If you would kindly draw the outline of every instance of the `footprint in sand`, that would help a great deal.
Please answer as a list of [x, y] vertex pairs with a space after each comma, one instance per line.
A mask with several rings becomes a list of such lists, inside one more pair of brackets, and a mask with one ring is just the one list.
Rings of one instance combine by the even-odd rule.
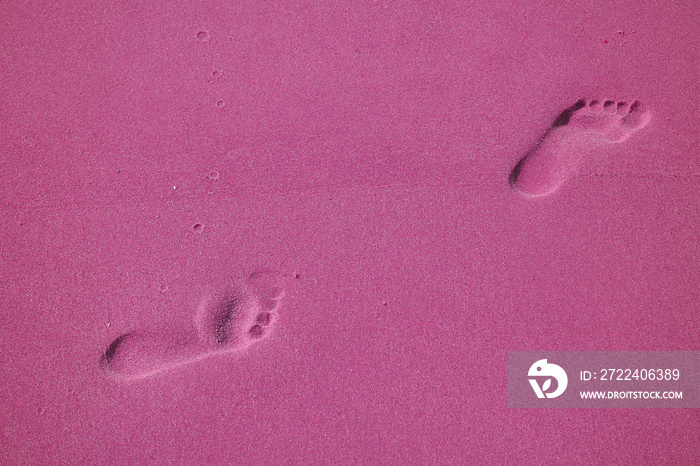
[[247, 279], [210, 293], [202, 299], [194, 318], [194, 326], [186, 329], [155, 330], [130, 332], [117, 337], [105, 350], [100, 361], [100, 369], [108, 375], [121, 380], [133, 380], [150, 376], [221, 353], [239, 353], [251, 345], [268, 337], [285, 293], [284, 275], [269, 270], [251, 273]]
[[633, 134], [647, 125], [651, 119], [651, 113], [640, 101], [635, 101], [630, 104], [622, 101], [604, 100], [579, 100], [558, 117], [536, 147], [519, 161], [510, 175], [510, 184], [513, 189], [527, 197], [539, 197], [548, 195], [554, 192], [569, 178], [576, 172], [583, 157], [590, 152], [600, 150], [606, 145], [624, 142]]

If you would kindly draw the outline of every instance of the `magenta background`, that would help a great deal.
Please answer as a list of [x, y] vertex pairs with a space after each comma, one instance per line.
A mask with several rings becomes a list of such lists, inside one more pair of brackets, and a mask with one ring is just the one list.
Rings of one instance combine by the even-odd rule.
[[[696, 410], [519, 410], [507, 408], [507, 350], [700, 350], [698, 300], [698, 8], [694, 2], [584, 2], [534, 1], [516, 8], [508, 2], [238, 2], [3, 2], [0, 6], [0, 105], [1, 139], [0, 196], [5, 223], [1, 246], [0, 446], [4, 463], [20, 464], [465, 463], [699, 462], [700, 418]], [[105, 379], [96, 364], [107, 345], [124, 331], [190, 320], [207, 283], [247, 274], [262, 265], [301, 275], [290, 287], [273, 334], [240, 357], [220, 356], [132, 385]], [[562, 110], [583, 97], [644, 100], [655, 112], [651, 124], [624, 144], [614, 146], [551, 197], [535, 201], [519, 198], [507, 186], [508, 172]], [[209, 31], [209, 41], [197, 40], [199, 31]]]

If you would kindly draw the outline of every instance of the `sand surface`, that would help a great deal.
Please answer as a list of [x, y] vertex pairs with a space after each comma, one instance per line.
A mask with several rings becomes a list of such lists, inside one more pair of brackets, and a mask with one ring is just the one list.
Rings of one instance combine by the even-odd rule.
[[[1, 2], [0, 9], [0, 199], [4, 223], [0, 252], [0, 419], [0, 462], [8, 464], [586, 464], [698, 463], [700, 415], [692, 409], [517, 410], [507, 407], [507, 352], [523, 350], [700, 350], [699, 278], [698, 52], [700, 39], [696, 2], [599, 1], [561, 2], [538, 0], [517, 8], [508, 2], [175, 2]], [[621, 142], [598, 144], [604, 131], [595, 116], [565, 138], [546, 140], [559, 116], [582, 98], [600, 112], [642, 103], [652, 117]], [[509, 182], [514, 166], [528, 154], [543, 152], [526, 188], [543, 196], [525, 196]], [[281, 278], [281, 293], [256, 281], [262, 271]]]

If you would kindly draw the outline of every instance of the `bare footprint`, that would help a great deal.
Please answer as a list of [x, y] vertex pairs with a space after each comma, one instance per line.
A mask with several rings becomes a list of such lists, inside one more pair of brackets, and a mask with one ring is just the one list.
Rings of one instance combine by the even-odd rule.
[[554, 192], [569, 178], [576, 173], [582, 159], [586, 154], [600, 150], [606, 145], [624, 142], [633, 134], [646, 126], [651, 119], [651, 112], [637, 100], [629, 104], [622, 101], [579, 100], [574, 105], [562, 112], [534, 149], [523, 157], [516, 165], [510, 176], [510, 184], [513, 189], [527, 197], [539, 197], [548, 195]]
[[275, 314], [278, 309], [285, 294], [284, 276], [278, 272], [267, 270], [252, 273], [245, 282], [232, 286], [217, 293], [211, 294], [202, 301], [195, 317], [195, 324], [200, 340], [215, 351], [220, 349], [233, 348], [240, 349], [261, 338], [266, 334], [265, 328], [272, 324]]
[[285, 292], [284, 275], [273, 271], [260, 271], [252, 274], [245, 280], [235, 283], [215, 292], [210, 292], [202, 300], [195, 315], [192, 328], [133, 332], [124, 334], [114, 340], [103, 353], [99, 367], [108, 375], [121, 380], [131, 380], [143, 378], [203, 359], [215, 354], [228, 353], [237, 353], [268, 336]]

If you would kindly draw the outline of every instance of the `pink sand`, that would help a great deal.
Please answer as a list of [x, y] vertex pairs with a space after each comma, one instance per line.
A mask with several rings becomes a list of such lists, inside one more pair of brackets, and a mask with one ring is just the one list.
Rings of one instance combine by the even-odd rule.
[[[698, 195], [698, 29], [695, 2], [536, 2], [516, 8], [504, 0], [468, 6], [461, 2], [182, 2], [36, 3], [0, 3], [1, 200], [6, 225], [2, 241], [0, 461], [7, 464], [332, 464], [699, 463], [700, 416], [696, 410], [519, 410], [507, 408], [507, 350], [700, 350], [698, 299]], [[210, 283], [242, 277], [262, 266], [294, 275], [270, 335], [237, 355], [223, 354], [132, 383], [117, 382], [101, 372], [98, 361], [110, 342], [125, 332], [189, 324]], [[507, 185], [509, 172], [563, 110], [580, 98], [640, 99], [654, 109], [654, 120], [634, 137], [592, 158], [555, 193], [537, 200], [521, 198]]]

